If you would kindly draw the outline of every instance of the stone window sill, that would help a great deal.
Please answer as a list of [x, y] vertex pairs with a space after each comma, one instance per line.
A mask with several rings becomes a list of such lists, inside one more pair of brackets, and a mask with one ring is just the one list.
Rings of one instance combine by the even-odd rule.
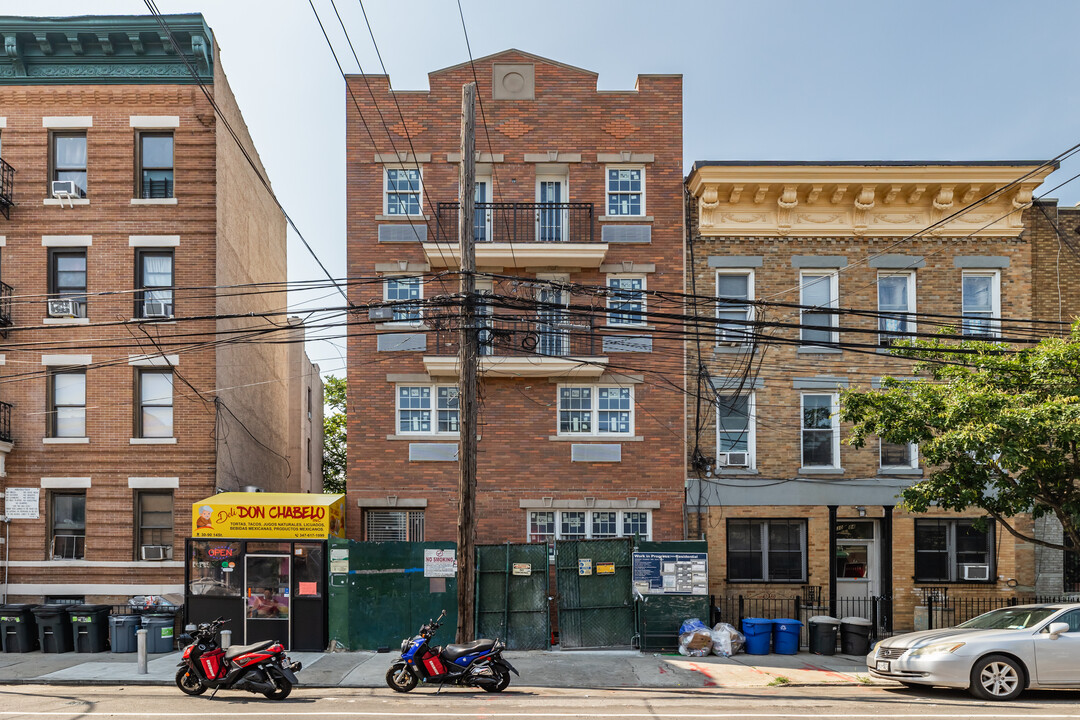
[[62, 445], [67, 444], [89, 444], [89, 437], [49, 437], [42, 439], [42, 443], [47, 445], [52, 444]]
[[134, 445], [156, 445], [177, 444], [177, 438], [173, 437], [163, 438], [129, 438], [129, 444]]
[[813, 346], [815, 347], [802, 347], [797, 350], [797, 354], [841, 354], [842, 350], [838, 348], [822, 347]]
[[131, 318], [129, 322], [136, 323], [143, 323], [164, 324], [175, 325], [177, 320], [175, 320], [156, 318]]
[[43, 325], [89, 325], [89, 318], [62, 318], [48, 317], [50, 318], [45, 318], [41, 321]]
[[602, 436], [592, 435], [583, 435], [579, 436], [571, 435], [557, 435], [548, 437], [548, 441], [567, 442], [573, 442], [577, 443], [584, 442], [613, 443], [611, 442], [639, 442], [644, 441], [644, 436], [631, 436], [609, 435]]
[[385, 215], [379, 214], [375, 216], [375, 222], [393, 222], [397, 221], [402, 222], [426, 222], [430, 220], [430, 216], [424, 214], [418, 215]]
[[715, 354], [750, 354], [756, 352], [754, 345], [715, 345], [713, 349]]
[[878, 474], [884, 476], [923, 476], [923, 468], [897, 467], [883, 467], [879, 469]]
[[841, 475], [846, 471], [840, 467], [800, 467], [797, 474], [806, 475]]
[[603, 222], [650, 223], [654, 221], [654, 216], [614, 216], [604, 215], [597, 218], [598, 222]]
[[176, 198], [133, 198], [130, 202], [131, 205], [177, 205], [178, 203]]
[[713, 474], [719, 477], [728, 476], [756, 476], [760, 474], [756, 469], [737, 469], [725, 468], [717, 471]]
[[[454, 433], [452, 434], [401, 434], [397, 435], [391, 434], [386, 436], [386, 440], [391, 441], [428, 442], [445, 442], [450, 441], [457, 442], [460, 434]], [[478, 435], [478, 441], [482, 438]]]

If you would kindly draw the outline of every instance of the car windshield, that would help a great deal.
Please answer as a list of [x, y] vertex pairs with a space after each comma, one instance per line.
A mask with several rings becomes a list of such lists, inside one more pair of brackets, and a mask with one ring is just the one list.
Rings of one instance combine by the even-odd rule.
[[1056, 612], [1055, 608], [1005, 608], [986, 613], [958, 625], [959, 628], [985, 629], [1026, 629], [1035, 625]]

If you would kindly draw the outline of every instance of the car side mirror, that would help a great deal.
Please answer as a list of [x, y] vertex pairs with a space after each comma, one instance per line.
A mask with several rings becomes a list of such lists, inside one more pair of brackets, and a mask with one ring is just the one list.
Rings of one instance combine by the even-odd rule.
[[1048, 631], [1051, 638], [1056, 638], [1058, 635], [1069, 632], [1071, 626], [1067, 623], [1061, 622], [1050, 623], [1048, 627]]

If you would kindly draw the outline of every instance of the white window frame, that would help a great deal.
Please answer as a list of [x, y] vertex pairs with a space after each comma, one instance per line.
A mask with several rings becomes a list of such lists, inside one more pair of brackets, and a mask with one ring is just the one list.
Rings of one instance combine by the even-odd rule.
[[[752, 470], [756, 468], [756, 393], [751, 392], [747, 393], [747, 411], [748, 415], [747, 436], [747, 444], [748, 464], [744, 466], [734, 466], [734, 469]], [[721, 430], [719, 420], [719, 413], [720, 397], [733, 395], [737, 394], [720, 391], [717, 394], [716, 448], [717, 458], [723, 453], [729, 452], [720, 449], [721, 437]], [[723, 471], [723, 467], [717, 464], [717, 471]]]
[[909, 463], [905, 465], [886, 465], [883, 461], [882, 453], [884, 441], [879, 436], [879, 470], [884, 471], [899, 469], [917, 469], [919, 466], [918, 445], [914, 443], [909, 443], [908, 446], [911, 459]]
[[[643, 539], [651, 541], [653, 533], [653, 510], [632, 508], [625, 509], [603, 508], [532, 508], [525, 511], [525, 534], [526, 542], [539, 542], [532, 540], [531, 531], [533, 513], [553, 513], [554, 523], [554, 533], [551, 539], [564, 542], [561, 513], [585, 513], [585, 539], [612, 539], [630, 537], [623, 534], [624, 521], [626, 513], [645, 513], [647, 523], [647, 536]], [[596, 512], [612, 512], [616, 514], [616, 535], [610, 535], [606, 534], [598, 538], [595, 536], [594, 519], [592, 514]], [[579, 539], [575, 537], [572, 541]]]
[[883, 277], [905, 277], [907, 281], [908, 309], [903, 313], [908, 316], [905, 320], [905, 330], [906, 336], [893, 336], [880, 334], [882, 329], [882, 323], [885, 318], [879, 315], [879, 337], [878, 342], [880, 346], [887, 347], [893, 342], [913, 338], [917, 330], [914, 316], [917, 311], [916, 298], [916, 271], [879, 271], [878, 276], [878, 282], [877, 286], [878, 294], [878, 313], [886, 313], [880, 306], [880, 282]]
[[731, 306], [719, 302], [719, 284], [721, 276], [747, 276], [747, 303], [745, 319], [747, 323], [753, 323], [755, 315], [755, 309], [753, 304], [755, 297], [755, 272], [751, 269], [730, 268], [732, 269], [720, 269], [716, 271], [714, 296], [718, 299], [716, 306], [716, 335], [717, 343], [723, 345], [738, 345], [745, 346], [751, 344], [752, 338], [749, 334], [753, 332], [752, 325], [747, 325], [745, 329], [747, 336], [740, 341], [735, 339], [727, 339], [722, 333], [720, 313]]
[[[800, 394], [800, 468], [819, 469], [823, 470], [830, 469], [840, 470], [842, 466], [840, 462], [840, 426], [839, 417], [838, 394], [818, 391], [807, 391]], [[832, 443], [833, 465], [805, 465], [805, 451], [804, 444], [806, 431], [815, 429], [805, 427], [805, 399], [809, 396], [828, 396], [830, 400], [830, 421], [832, 433]]]
[[[556, 414], [555, 419], [557, 436], [568, 437], [601, 437], [624, 438], [634, 436], [636, 428], [636, 415], [635, 411], [636, 399], [633, 385], [623, 386], [612, 384], [565, 383], [556, 385]], [[624, 433], [599, 432], [599, 389], [615, 388], [621, 390], [630, 390], [630, 427], [628, 432]], [[575, 388], [591, 388], [591, 431], [587, 433], [579, 432], [561, 432], [561, 390]]]
[[[605, 200], [604, 211], [605, 216], [612, 217], [644, 217], [647, 215], [646, 200], [646, 166], [641, 164], [611, 164], [605, 165], [604, 172]], [[640, 205], [641, 211], [637, 214], [625, 214], [617, 213], [614, 215], [609, 214], [610, 204], [610, 196], [613, 194], [617, 195], [632, 194], [634, 193], [617, 192], [612, 193], [610, 188], [608, 174], [610, 170], [640, 170], [641, 175]]]
[[[400, 510], [393, 508], [363, 508], [364, 537], [365, 541], [369, 541], [369, 535], [371, 528], [370, 524], [371, 520], [369, 514], [376, 514], [399, 515], [404, 522], [405, 536], [405, 541], [420, 542], [424, 541], [426, 514], [424, 509], [404, 509]], [[414, 530], [422, 537], [416, 538], [411, 536]]]
[[[642, 327], [647, 325], [647, 276], [639, 273], [623, 273], [619, 274], [607, 274], [607, 284], [609, 295], [607, 299], [607, 306], [608, 312], [606, 318], [607, 325], [611, 327]], [[641, 316], [628, 322], [616, 321], [615, 316], [619, 311], [613, 309], [614, 293], [619, 292], [637, 292], [639, 291], [612, 290], [611, 285], [611, 280], [641, 280], [640, 296], [637, 301], [641, 307]]]
[[[965, 317], [960, 334], [977, 339], [981, 337], [1000, 337], [1001, 301], [1001, 275], [999, 270], [966, 270], [962, 272], [961, 291], [961, 316]], [[966, 312], [963, 288], [963, 280], [969, 277], [992, 277], [991, 298], [991, 316], [987, 335], [976, 333], [969, 333], [966, 320]]]
[[[410, 165], [398, 164], [389, 164], [382, 167], [383, 185], [383, 216], [398, 218], [419, 218], [424, 216], [424, 186], [423, 167], [419, 164]], [[390, 192], [389, 183], [389, 171], [413, 170], [417, 171], [419, 175], [418, 204], [419, 214], [391, 214], [389, 211], [389, 196]]]
[[[401, 302], [396, 298], [392, 300], [389, 296], [389, 286], [390, 282], [415, 281], [418, 285], [419, 292], [416, 300], [418, 316], [416, 319], [411, 319], [397, 320], [393, 319], [386, 321], [386, 325], [406, 327], [416, 327], [423, 324], [424, 314], [423, 300], [424, 298], [424, 279], [420, 277], [406, 276], [397, 276], [392, 275], [383, 277], [383, 302]], [[397, 312], [401, 305], [391, 307], [391, 312]]]
[[[412, 383], [403, 382], [394, 385], [394, 434], [403, 437], [450, 437], [455, 438], [459, 437], [460, 432], [439, 432], [438, 427], [438, 389], [443, 388], [452, 388], [457, 389], [457, 385], [449, 383]], [[400, 428], [401, 396], [399, 391], [403, 388], [428, 388], [430, 392], [431, 404], [429, 410], [431, 414], [430, 431], [402, 432]], [[458, 416], [460, 429], [460, 398], [459, 400]]]
[[[824, 269], [804, 270], [800, 272], [800, 305], [804, 306], [808, 305], [804, 295], [807, 286], [816, 281], [807, 282], [808, 277], [818, 278], [825, 277], [830, 277], [830, 298], [828, 308], [836, 310], [839, 306], [839, 269]], [[835, 346], [839, 341], [839, 332], [838, 328], [839, 316], [835, 314], [830, 315], [832, 330], [830, 334], [829, 345], [820, 345], [804, 339], [803, 334], [806, 330], [804, 317], [808, 310], [800, 308], [800, 344], [805, 347], [824, 347]]]

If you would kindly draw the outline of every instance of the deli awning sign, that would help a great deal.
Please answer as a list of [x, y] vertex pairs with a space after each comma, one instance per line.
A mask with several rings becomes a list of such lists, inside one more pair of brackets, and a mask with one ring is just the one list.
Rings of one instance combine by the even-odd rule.
[[192, 504], [192, 537], [203, 538], [319, 539], [343, 536], [345, 527], [345, 495], [294, 493], [248, 493], [237, 492], [219, 494]]
[[424, 577], [455, 577], [457, 570], [456, 551], [453, 549], [430, 549], [426, 548], [424, 552]]

